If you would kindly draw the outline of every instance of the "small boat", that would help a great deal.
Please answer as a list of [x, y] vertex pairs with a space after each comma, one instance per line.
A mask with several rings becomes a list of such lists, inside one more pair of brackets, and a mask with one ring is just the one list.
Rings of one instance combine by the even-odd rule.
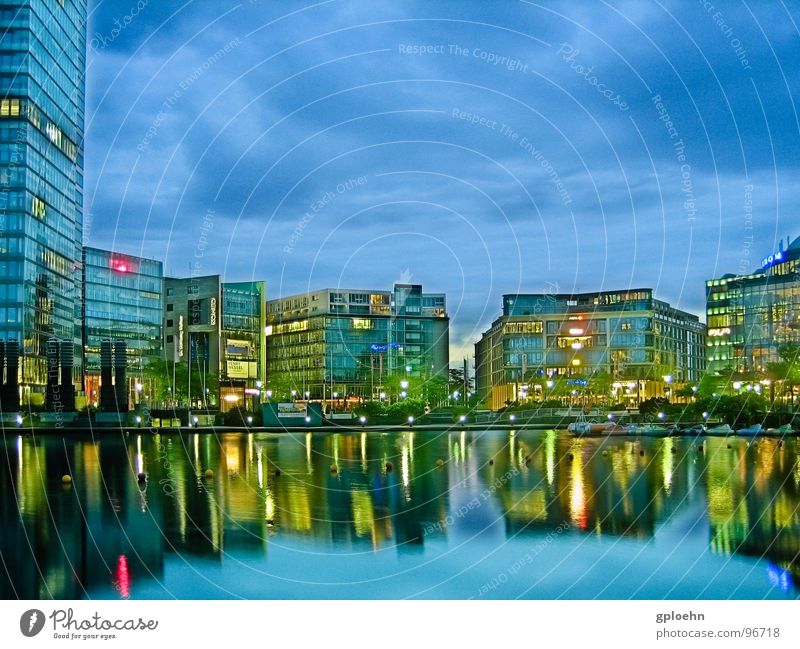
[[730, 425], [726, 424], [721, 425], [717, 426], [706, 429], [705, 434], [709, 436], [725, 436], [733, 434], [734, 432]]
[[567, 430], [571, 433], [578, 435], [601, 435], [606, 433], [610, 427], [618, 425], [611, 422], [604, 422], [600, 423], [587, 420], [583, 411], [581, 411], [576, 420], [567, 426]]
[[636, 426], [633, 432], [637, 435], [656, 437], [663, 437], [671, 435], [675, 432], [676, 427], [673, 425], [669, 425], [650, 423], [644, 423]]
[[754, 436], [764, 433], [763, 428], [761, 424], [755, 424], [750, 426], [736, 430], [736, 434], [742, 436]]
[[617, 423], [609, 423], [611, 424], [606, 424], [601, 434], [608, 435], [631, 435], [630, 430], [628, 426], [621, 425]]
[[775, 436], [794, 435], [795, 433], [794, 429], [792, 428], [791, 424], [785, 424], [777, 428], [768, 428], [762, 433], [766, 435]]
[[568, 432], [578, 435], [587, 435], [592, 433], [592, 427], [596, 425], [595, 423], [587, 420], [583, 411], [581, 410], [576, 420], [568, 425], [567, 428]]
[[703, 435], [706, 431], [706, 426], [703, 424], [697, 424], [692, 426], [687, 427], [681, 430], [681, 433], [685, 435]]

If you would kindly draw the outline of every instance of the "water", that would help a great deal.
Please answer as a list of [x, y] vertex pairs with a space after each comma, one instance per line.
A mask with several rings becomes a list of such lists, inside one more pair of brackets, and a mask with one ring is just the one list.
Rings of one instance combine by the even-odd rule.
[[[0, 597], [8, 598], [797, 598], [800, 593], [800, 447], [797, 441], [718, 439], [575, 439], [563, 432], [481, 431], [274, 435], [242, 434], [163, 436], [134, 430], [81, 438], [5, 436], [0, 458]], [[72, 474], [72, 485], [62, 485], [61, 476]]]

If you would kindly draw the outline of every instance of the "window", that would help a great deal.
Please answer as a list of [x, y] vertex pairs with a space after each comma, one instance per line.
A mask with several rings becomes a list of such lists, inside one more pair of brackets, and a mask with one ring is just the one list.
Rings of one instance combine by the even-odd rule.
[[174, 320], [170, 319], [169, 318], [166, 322], [166, 326], [170, 328], [174, 326]]
[[168, 312], [172, 312], [174, 309], [174, 305], [172, 304], [168, 304], [166, 305], [166, 309]]
[[169, 343], [173, 343], [174, 339], [174, 336], [172, 335], [167, 335], [166, 338], [166, 342]]
[[630, 330], [631, 328], [631, 323], [629, 322], [623, 322], [620, 327], [622, 331]]
[[19, 116], [20, 112], [20, 103], [19, 99], [3, 99], [0, 103], [0, 116], [6, 117], [11, 116]]
[[174, 288], [168, 288], [166, 294], [169, 296], [173, 296], [174, 294]]
[[44, 202], [40, 197], [34, 196], [32, 203], [32, 212], [35, 217], [43, 220], [46, 216], [46, 206]]

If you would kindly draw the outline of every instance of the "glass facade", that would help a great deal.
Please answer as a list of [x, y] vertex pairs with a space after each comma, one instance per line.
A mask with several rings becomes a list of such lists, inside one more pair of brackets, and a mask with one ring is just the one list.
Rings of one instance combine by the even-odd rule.
[[729, 275], [706, 281], [707, 295], [708, 351], [709, 368], [715, 371], [762, 372], [766, 370], [768, 363], [779, 361], [778, 347], [785, 343], [800, 343], [800, 276], [797, 271], [800, 264], [800, 239], [795, 239], [786, 250], [782, 249], [762, 262], [762, 268], [749, 275]]
[[309, 391], [311, 398], [318, 399], [335, 392], [356, 397], [373, 397], [389, 377], [395, 375], [426, 379], [434, 376], [447, 377], [449, 362], [449, 321], [444, 294], [423, 294], [421, 285], [396, 285], [392, 291], [373, 291], [332, 289], [268, 301], [267, 350], [267, 373], [271, 385], [288, 386], [302, 394]]
[[[73, 341], [76, 361], [80, 359], [82, 269], [81, 264], [83, 169], [84, 89], [86, 30], [86, 6], [83, 0], [13, 0], [0, 3], [0, 339], [17, 339], [23, 347], [22, 378], [23, 388], [40, 390], [46, 382], [45, 343], [51, 337]], [[74, 380], [79, 383], [81, 367], [76, 363]]]
[[210, 391], [204, 398], [197, 385], [189, 396], [193, 407], [218, 405], [221, 411], [226, 412], [237, 407], [255, 409], [258, 398], [258, 387], [265, 379], [265, 362], [266, 290], [264, 281], [240, 282], [222, 282], [219, 275], [185, 278], [166, 278], [164, 285], [164, 357], [170, 363], [177, 362], [180, 372], [186, 372], [190, 362], [194, 372], [202, 375], [211, 374], [219, 377], [218, 395]]
[[[99, 249], [86, 247], [83, 254], [84, 284], [83, 342], [86, 377], [86, 392], [90, 403], [94, 402], [99, 394], [100, 348], [101, 341], [123, 339], [126, 343], [128, 376], [135, 394], [137, 382], [141, 386], [143, 369], [150, 359], [160, 357], [162, 347], [162, 301], [163, 267], [161, 262]], [[132, 392], [130, 403], [135, 403], [137, 398]]]
[[673, 308], [668, 304], [654, 298], [649, 288], [624, 291], [569, 295], [542, 294], [506, 295], [503, 300], [503, 313], [476, 345], [476, 382], [478, 394], [496, 409], [530, 390], [530, 396], [534, 395], [532, 384], [544, 396], [547, 379], [561, 379], [584, 388], [588, 379], [601, 375], [617, 383], [633, 381], [636, 387], [633, 393], [637, 400], [646, 396], [663, 396], [665, 375], [677, 383], [698, 382], [705, 368], [705, 328], [696, 316]]

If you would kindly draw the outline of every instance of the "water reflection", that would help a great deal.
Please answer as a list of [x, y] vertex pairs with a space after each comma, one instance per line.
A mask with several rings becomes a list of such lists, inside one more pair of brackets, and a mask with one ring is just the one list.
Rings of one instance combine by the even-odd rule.
[[[112, 589], [116, 597], [136, 596], [137, 584], [169, 582], [164, 566], [171, 561], [190, 566], [209, 559], [220, 565], [228, 555], [245, 562], [269, 561], [270, 547], [310, 547], [319, 552], [349, 555], [390, 550], [403, 557], [422, 557], [429, 546], [442, 542], [455, 545], [478, 539], [488, 553], [525, 538], [567, 528], [572, 537], [614, 538], [646, 543], [680, 511], [705, 510], [708, 554], [764, 558], [770, 586], [794, 595], [800, 574], [800, 470], [797, 441], [708, 439], [700, 443], [684, 439], [575, 439], [560, 432], [407, 432], [400, 434], [267, 435], [245, 434], [162, 436], [133, 432], [94, 439], [5, 437], [0, 465], [0, 595], [4, 598], [81, 598]], [[72, 485], [61, 484], [64, 473], [73, 476]], [[725, 592], [706, 592], [707, 597], [725, 597]], [[273, 588], [262, 596], [281, 597]], [[437, 571], [433, 561], [424, 570]]]

